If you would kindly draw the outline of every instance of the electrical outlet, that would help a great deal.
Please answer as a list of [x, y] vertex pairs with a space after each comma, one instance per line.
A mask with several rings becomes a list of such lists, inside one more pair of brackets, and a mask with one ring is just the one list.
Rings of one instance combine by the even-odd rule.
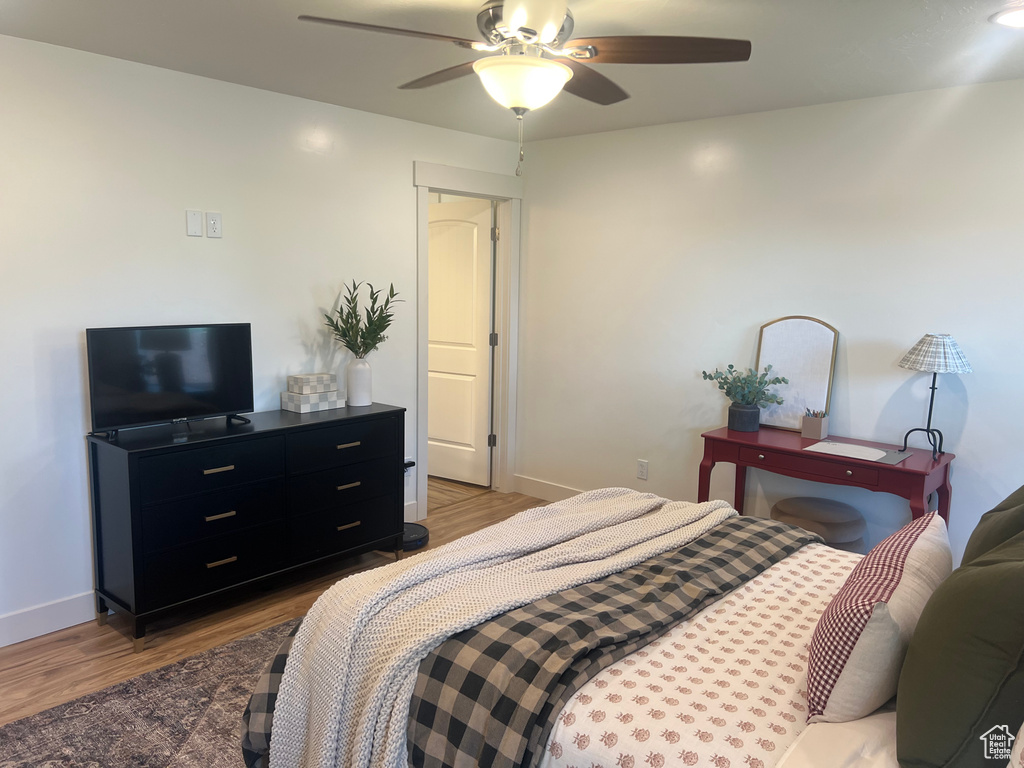
[[208, 238], [222, 238], [222, 225], [221, 214], [218, 212], [206, 212], [206, 234]]
[[637, 459], [637, 469], [636, 478], [643, 480], [648, 480], [648, 460]]

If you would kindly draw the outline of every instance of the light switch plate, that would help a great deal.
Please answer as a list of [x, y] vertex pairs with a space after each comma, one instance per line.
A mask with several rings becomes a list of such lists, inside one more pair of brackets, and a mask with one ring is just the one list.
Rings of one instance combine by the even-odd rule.
[[222, 226], [221, 213], [217, 212], [206, 212], [206, 236], [209, 238], [222, 238]]
[[186, 210], [187, 236], [194, 237], [203, 237], [203, 216], [202, 211], [194, 210]]

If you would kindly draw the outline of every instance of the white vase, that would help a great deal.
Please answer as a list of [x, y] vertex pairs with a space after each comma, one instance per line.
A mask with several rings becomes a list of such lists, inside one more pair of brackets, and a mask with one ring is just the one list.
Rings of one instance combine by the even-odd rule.
[[346, 366], [346, 405], [353, 406], [364, 406], [372, 404], [372, 371], [369, 363], [363, 358], [353, 358]]

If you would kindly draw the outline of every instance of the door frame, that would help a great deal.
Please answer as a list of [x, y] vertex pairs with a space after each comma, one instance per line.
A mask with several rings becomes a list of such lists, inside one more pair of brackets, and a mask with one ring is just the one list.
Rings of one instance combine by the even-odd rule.
[[514, 491], [515, 473], [514, 469], [518, 350], [520, 239], [523, 185], [522, 178], [414, 161], [414, 185], [417, 197], [417, 307], [416, 520], [423, 520], [427, 514], [427, 456], [429, 289], [429, 194], [433, 192], [490, 199], [497, 202], [497, 220], [501, 234], [496, 249], [494, 281], [494, 322], [499, 341], [494, 357], [492, 411], [492, 425], [497, 438], [491, 457], [491, 488], [503, 492]]

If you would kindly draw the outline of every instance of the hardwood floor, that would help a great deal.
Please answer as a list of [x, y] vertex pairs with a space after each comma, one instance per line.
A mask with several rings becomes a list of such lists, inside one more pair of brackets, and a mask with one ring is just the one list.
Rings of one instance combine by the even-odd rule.
[[[140, 654], [133, 653], [128, 625], [117, 613], [111, 616], [105, 627], [93, 621], [0, 649], [0, 726], [232, 640], [305, 614], [318, 596], [341, 577], [394, 561], [393, 554], [372, 552], [304, 572], [270, 591], [252, 591], [214, 612], [182, 614], [163, 622], [154, 622], [147, 630], [146, 649]], [[431, 478], [428, 485], [429, 550], [545, 502], [524, 495], [496, 493], [485, 488]]]
[[428, 515], [432, 512], [466, 500], [471, 499], [490, 492], [488, 488], [480, 486], [434, 477], [428, 477]]

